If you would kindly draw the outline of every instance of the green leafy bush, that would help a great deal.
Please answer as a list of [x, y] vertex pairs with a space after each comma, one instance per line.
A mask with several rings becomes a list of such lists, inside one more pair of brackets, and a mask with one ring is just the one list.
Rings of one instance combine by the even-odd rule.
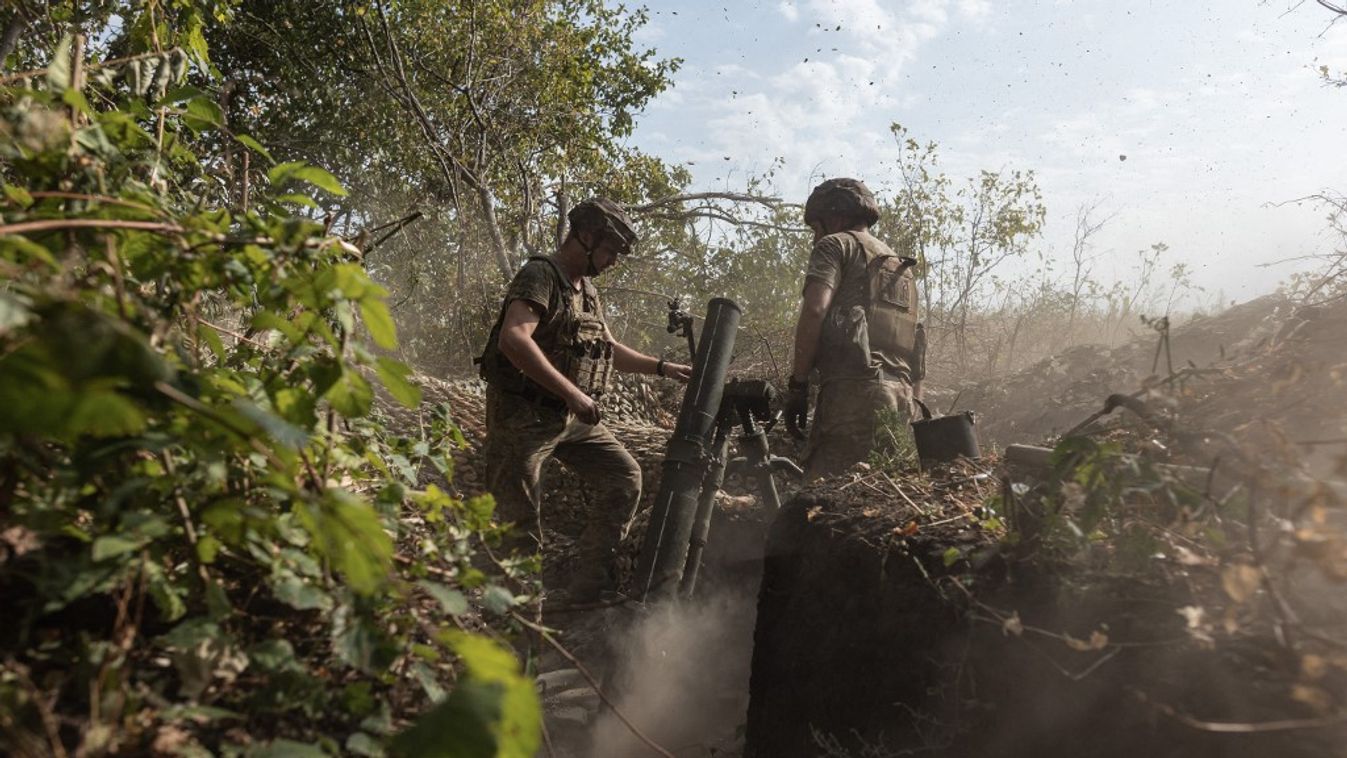
[[[528, 588], [526, 566], [478, 555], [482, 545], [498, 542], [489, 499], [464, 502], [425, 481], [450, 476], [449, 448], [463, 441], [441, 408], [421, 438], [402, 438], [384, 426], [375, 401], [379, 386], [400, 403], [416, 407], [421, 398], [407, 367], [361, 342], [362, 333], [387, 352], [398, 345], [384, 290], [364, 272], [357, 249], [299, 211], [315, 205], [306, 192], [345, 193], [331, 173], [299, 162], [274, 165], [268, 185], [237, 193], [231, 160], [271, 161], [261, 144], [228, 130], [211, 95], [186, 85], [190, 62], [203, 80], [210, 77], [198, 8], [182, 2], [128, 21], [132, 60], [115, 68], [73, 60], [79, 39], [63, 41], [45, 75], [0, 90], [0, 153], [5, 194], [0, 241], [0, 585], [11, 620], [0, 631], [0, 746], [16, 754], [125, 752], [382, 753], [389, 743], [413, 755], [532, 755], [538, 741], [538, 702], [509, 651], [487, 637], [474, 597], [486, 595], [502, 613]], [[432, 722], [391, 743], [410, 715], [436, 700]]]

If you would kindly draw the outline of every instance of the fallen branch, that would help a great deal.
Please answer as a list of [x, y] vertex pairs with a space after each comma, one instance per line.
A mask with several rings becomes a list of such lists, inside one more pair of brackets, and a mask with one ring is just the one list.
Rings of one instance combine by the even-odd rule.
[[1232, 734], [1254, 734], [1324, 728], [1347, 723], [1347, 712], [1322, 717], [1305, 719], [1290, 719], [1260, 722], [1227, 722], [1202, 720], [1181, 712], [1172, 706], [1154, 700], [1139, 690], [1131, 689], [1132, 694], [1141, 702], [1150, 706], [1166, 716], [1193, 729], [1215, 733]]

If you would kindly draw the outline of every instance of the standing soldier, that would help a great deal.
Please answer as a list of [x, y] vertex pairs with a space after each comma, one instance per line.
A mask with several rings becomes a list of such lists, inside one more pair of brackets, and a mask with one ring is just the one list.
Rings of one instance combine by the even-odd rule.
[[612, 370], [659, 375], [687, 381], [691, 367], [644, 355], [616, 341], [607, 327], [598, 293], [590, 279], [617, 265], [638, 239], [622, 206], [603, 198], [580, 203], [569, 212], [570, 231], [555, 255], [531, 257], [510, 282], [496, 327], [480, 360], [483, 378], [488, 382], [486, 398], [487, 436], [485, 451], [488, 485], [502, 517], [528, 531], [532, 548], [542, 546], [539, 480], [544, 461], [553, 455], [583, 480], [595, 506], [579, 539], [580, 565], [567, 588], [571, 602], [591, 601], [615, 585], [614, 564], [619, 544], [637, 508], [641, 492], [641, 469], [601, 420], [598, 399], [607, 388]]
[[869, 457], [882, 409], [895, 410], [903, 423], [911, 416], [914, 398], [919, 400], [925, 369], [924, 331], [919, 323], [913, 259], [898, 256], [868, 230], [879, 220], [879, 208], [870, 190], [859, 179], [839, 178], [825, 181], [813, 190], [805, 206], [804, 220], [815, 234], [795, 337], [795, 350], [786, 408], [787, 429], [799, 439], [808, 421], [810, 372], [817, 368], [819, 387], [815, 417], [806, 452], [806, 479], [838, 473]]

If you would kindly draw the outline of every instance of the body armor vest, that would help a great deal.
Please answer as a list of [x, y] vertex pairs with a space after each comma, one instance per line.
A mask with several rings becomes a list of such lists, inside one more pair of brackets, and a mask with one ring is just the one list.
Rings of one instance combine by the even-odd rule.
[[919, 323], [915, 279], [912, 269], [916, 260], [898, 256], [876, 239], [847, 232], [863, 251], [865, 279], [861, 303], [842, 309], [836, 299], [826, 316], [821, 339], [828, 347], [819, 359], [830, 363], [830, 375], [867, 375], [877, 370], [901, 372], [904, 365], [909, 379], [915, 382], [924, 376], [924, 333]]
[[865, 311], [870, 345], [873, 350], [893, 351], [913, 365], [911, 358], [917, 350], [918, 313], [915, 278], [912, 271], [917, 261], [912, 258], [901, 257], [887, 250], [875, 250], [855, 233], [850, 233], [865, 252], [868, 285]]
[[[609, 339], [597, 293], [587, 279], [582, 284], [581, 290], [577, 292], [554, 260], [543, 256], [532, 256], [529, 261], [545, 261], [556, 278], [560, 310], [558, 323], [543, 334], [536, 330], [533, 337], [550, 363], [564, 376], [586, 394], [598, 399], [607, 389], [612, 375], [613, 344]], [[503, 304], [481, 357], [477, 359], [481, 377], [489, 384], [510, 393], [553, 399], [553, 394], [523, 374], [499, 349], [499, 337], [509, 302]]]

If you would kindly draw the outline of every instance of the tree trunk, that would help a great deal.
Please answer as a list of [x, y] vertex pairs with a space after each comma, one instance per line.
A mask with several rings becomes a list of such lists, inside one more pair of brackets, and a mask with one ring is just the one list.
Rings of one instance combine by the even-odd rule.
[[510, 249], [505, 240], [500, 228], [494, 205], [494, 197], [485, 184], [478, 182], [476, 188], [483, 211], [485, 223], [492, 241], [497, 265], [502, 277], [507, 281], [511, 279], [515, 272], [515, 262], [510, 254]]
[[7, 26], [3, 36], [0, 40], [0, 71], [6, 70], [5, 60], [13, 52], [27, 25], [28, 19], [21, 11], [15, 10], [14, 15]]

